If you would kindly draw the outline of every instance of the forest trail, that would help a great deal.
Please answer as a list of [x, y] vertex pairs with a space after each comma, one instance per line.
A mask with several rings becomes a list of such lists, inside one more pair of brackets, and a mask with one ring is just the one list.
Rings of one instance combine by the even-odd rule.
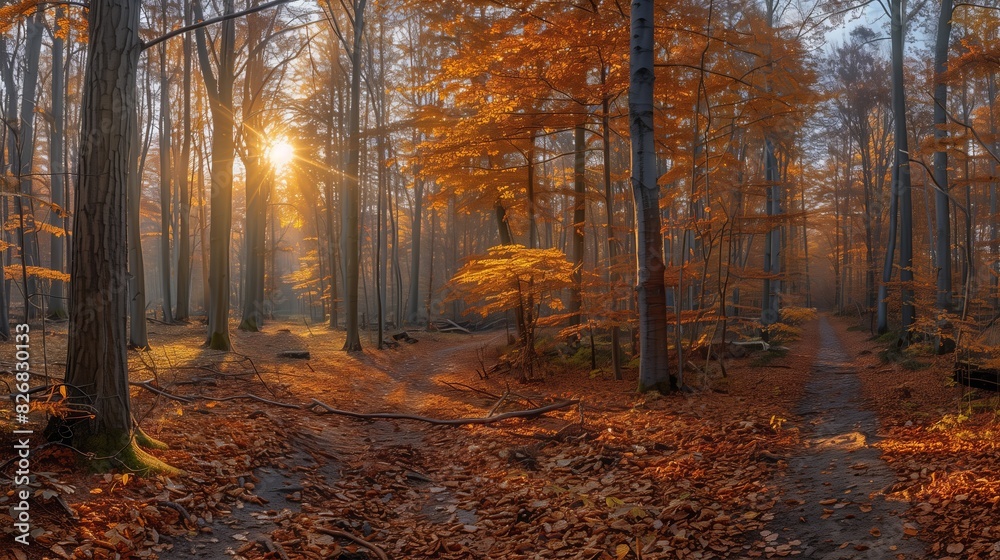
[[922, 543], [905, 535], [901, 514], [910, 506], [907, 502], [886, 500], [883, 491], [897, 481], [896, 475], [881, 458], [881, 451], [871, 443], [876, 439], [877, 421], [875, 413], [865, 408], [861, 398], [861, 385], [855, 365], [826, 317], [821, 317], [819, 327], [819, 350], [802, 400], [795, 411], [806, 424], [803, 436], [803, 446], [788, 461], [788, 467], [776, 476], [784, 499], [775, 510], [775, 518], [760, 535], [779, 551], [788, 550], [799, 551], [803, 557], [828, 560], [853, 559], [914, 559], [926, 557]]

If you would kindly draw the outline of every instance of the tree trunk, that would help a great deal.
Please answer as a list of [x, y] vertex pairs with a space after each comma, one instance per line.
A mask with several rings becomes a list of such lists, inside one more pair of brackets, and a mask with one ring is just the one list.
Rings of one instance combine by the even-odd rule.
[[364, 28], [364, 13], [366, 0], [357, 0], [355, 6], [353, 35], [351, 87], [351, 101], [348, 128], [348, 160], [346, 174], [345, 196], [342, 202], [343, 213], [342, 234], [342, 256], [344, 264], [344, 277], [346, 312], [346, 336], [343, 351], [361, 351], [358, 313], [360, 261], [360, 226], [359, 222], [360, 204], [360, 108], [362, 49], [362, 40]]
[[[52, 106], [52, 122], [49, 141], [51, 174], [50, 191], [52, 208], [49, 214], [49, 222], [52, 227], [66, 229], [65, 211], [68, 207], [66, 200], [64, 148], [65, 144], [65, 102], [66, 96], [64, 58], [65, 43], [60, 33], [53, 33], [52, 50], [51, 100]], [[64, 283], [60, 280], [51, 280], [47, 306], [48, 316], [53, 319], [66, 319], [68, 314]], [[50, 241], [50, 267], [57, 272], [65, 272], [65, 235], [52, 235]], [[56, 24], [64, 17], [64, 10], [61, 6], [56, 9]]]
[[[192, 47], [190, 33], [184, 36], [182, 92], [183, 100], [182, 144], [179, 161], [176, 167], [177, 186], [179, 201], [179, 211], [178, 230], [175, 236], [175, 244], [178, 255], [176, 321], [187, 321], [190, 316], [190, 294], [192, 277], [191, 268], [190, 220], [192, 196], [190, 190], [189, 176], [191, 141], [191, 98]], [[191, 10], [190, 3], [185, 3], [185, 25], [191, 24]]]
[[75, 207], [69, 332], [65, 381], [72, 405], [86, 407], [87, 415], [73, 422], [71, 440], [75, 448], [96, 454], [97, 468], [123, 467], [143, 473], [153, 470], [172, 470], [139, 450], [133, 435], [126, 352], [127, 276], [126, 195], [130, 172], [136, 171], [136, 75], [141, 42], [139, 36], [140, 0], [93, 0], [89, 5], [89, 47], [87, 69], [84, 77], [81, 146]]
[[574, 141], [574, 200], [572, 253], [574, 266], [573, 283], [568, 311], [570, 315], [570, 325], [581, 325], [582, 291], [582, 274], [585, 246], [586, 211], [585, 156], [586, 145], [585, 136], [586, 129], [581, 123], [575, 128]]
[[[17, 114], [17, 100], [13, 64], [7, 52], [7, 36], [0, 33], [0, 76], [5, 90], [3, 119], [10, 124], [16, 122]], [[0, 340], [9, 340], [11, 336], [9, 320], [10, 310], [11, 280], [4, 274], [0, 281]], [[6, 228], [0, 228], [0, 241], [6, 244], [6, 249], [0, 250], [0, 270], [6, 270], [6, 266], [12, 262], [14, 245], [11, 240]], [[12, 163], [17, 159], [16, 153], [17, 149], [16, 136], [11, 128], [4, 126], [0, 128], [0, 136], [3, 140]], [[9, 219], [9, 206], [5, 198], [0, 205], [0, 219], [5, 225]], [[4, 146], [0, 146], [0, 172], [6, 172], [7, 166], [4, 157]]]
[[677, 381], [669, 370], [667, 348], [666, 301], [663, 253], [654, 131], [653, 91], [654, 79], [654, 0], [633, 0], [631, 11], [631, 28], [629, 114], [632, 154], [631, 169], [636, 218], [637, 285], [640, 347], [639, 391], [653, 390], [668, 391], [677, 389]]
[[[166, 43], [161, 44], [159, 127], [160, 131], [159, 142], [159, 183], [161, 227], [160, 232], [160, 252], [161, 301], [164, 323], [174, 323], [173, 314], [171, 280], [170, 228], [172, 215], [171, 198], [171, 138], [172, 128], [170, 116], [170, 83], [166, 68]], [[165, 1], [161, 7], [166, 11]]]
[[903, 68], [904, 26], [902, 0], [890, 0], [892, 99], [892, 110], [894, 122], [894, 161], [890, 208], [889, 241], [886, 247], [886, 254], [883, 269], [883, 282], [879, 289], [877, 324], [877, 332], [882, 335], [889, 330], [888, 317], [887, 284], [891, 279], [896, 244], [897, 230], [899, 231], [901, 296], [902, 306], [902, 325], [905, 339], [915, 317], [912, 290], [912, 208], [910, 190], [909, 155], [906, 122], [906, 109]]
[[[242, 137], [244, 141], [244, 167], [246, 171], [246, 205], [244, 235], [245, 239], [245, 254], [241, 278], [243, 282], [241, 320], [238, 329], [250, 332], [259, 332], [263, 326], [265, 301], [265, 262], [267, 258], [266, 246], [267, 202], [268, 183], [273, 176], [274, 171], [267, 160], [267, 151], [261, 94], [266, 78], [263, 56], [261, 29], [255, 16], [249, 16], [247, 28], [247, 48], [251, 53], [246, 64], [244, 85]], [[272, 282], [276, 280], [272, 274]]]
[[[950, 226], [948, 166], [948, 158], [947, 149], [944, 143], [948, 135], [945, 129], [947, 122], [947, 100], [948, 88], [944, 75], [947, 70], [953, 6], [952, 0], [942, 0], [940, 12], [935, 46], [934, 131], [937, 148], [934, 154], [934, 177], [937, 188], [935, 192], [936, 250], [937, 285], [936, 306], [941, 314], [952, 313], [951, 230]], [[939, 353], [948, 349], [941, 344], [941, 337], [936, 337], [936, 343]]]
[[127, 228], [127, 252], [129, 308], [129, 347], [134, 348], [145, 349], [149, 347], [145, 312], [146, 302], [144, 266], [141, 242], [141, 207], [142, 187], [139, 162], [140, 158], [139, 152], [140, 144], [137, 117], [130, 117], [136, 120], [136, 125], [131, 132], [131, 141], [128, 145], [131, 152], [128, 157], [129, 170], [126, 180]]
[[[231, 19], [222, 23], [221, 40], [218, 58], [218, 77], [214, 74], [209, 57], [204, 29], [197, 29], [196, 34], [199, 60], [204, 81], [209, 95], [213, 126], [210, 208], [210, 240], [208, 333], [205, 345], [212, 349], [229, 351], [231, 347], [229, 331], [230, 283], [230, 255], [232, 220], [233, 165], [235, 157], [233, 103], [235, 22]], [[233, 14], [233, 0], [224, 0], [224, 14]], [[196, 17], [203, 19], [199, 5], [195, 3]]]
[[28, 273], [28, 268], [38, 266], [38, 245], [32, 205], [33, 189], [32, 171], [35, 147], [34, 125], [39, 65], [43, 26], [43, 13], [40, 9], [27, 21], [27, 34], [25, 50], [25, 65], [19, 123], [16, 139], [18, 146], [16, 163], [12, 166], [18, 178], [20, 196], [14, 198], [15, 211], [20, 222], [18, 231], [22, 268], [22, 277], [25, 300], [25, 322], [38, 316], [41, 302], [33, 298], [39, 295], [36, 276]]
[[423, 180], [418, 175], [414, 180], [414, 191], [413, 214], [411, 224], [411, 262], [409, 284], [409, 292], [407, 316], [407, 323], [413, 324], [417, 323], [419, 312], [419, 296], [420, 274], [422, 214], [423, 206]]
[[[615, 290], [618, 275], [613, 272], [617, 254], [617, 243], [614, 232], [614, 202], [611, 166], [610, 123], [610, 99], [606, 95], [602, 100], [602, 118], [601, 122], [602, 130], [603, 172], [605, 196], [607, 251], [607, 275], [606, 279], [609, 285], [610, 311], [613, 321], [617, 321], [616, 313], [618, 306], [617, 294]], [[620, 352], [620, 330], [616, 323], [611, 328], [611, 356], [615, 380], [621, 380], [622, 376]], [[607, 76], [607, 68], [602, 64], [601, 73], [601, 83], [605, 85]]]

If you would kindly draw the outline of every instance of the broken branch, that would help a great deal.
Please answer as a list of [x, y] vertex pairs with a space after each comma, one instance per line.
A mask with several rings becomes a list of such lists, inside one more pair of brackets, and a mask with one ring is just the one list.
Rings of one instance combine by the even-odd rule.
[[380, 547], [350, 533], [344, 531], [329, 529], [322, 527], [313, 527], [317, 532], [331, 536], [343, 538], [351, 541], [370, 550], [378, 556], [382, 560], [389, 560], [388, 555]]
[[491, 417], [448, 419], [438, 419], [408, 414], [390, 413], [374, 413], [366, 414], [336, 409], [316, 399], [312, 399], [312, 404], [306, 408], [312, 410], [318, 406], [329, 413], [361, 419], [392, 419], [420, 421], [438, 425], [448, 425], [455, 426], [471, 424], [488, 424], [512, 418], [533, 418], [552, 411], [569, 407], [579, 404], [580, 400], [567, 400], [532, 409], [508, 412]]

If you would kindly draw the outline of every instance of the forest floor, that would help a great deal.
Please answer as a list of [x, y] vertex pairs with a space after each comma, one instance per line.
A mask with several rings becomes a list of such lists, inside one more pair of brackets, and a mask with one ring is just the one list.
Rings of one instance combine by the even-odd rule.
[[[10, 536], [8, 466], [0, 480], [0, 558], [381, 558], [569, 558], [592, 559], [719, 558], [999, 558], [1000, 550], [1000, 458], [997, 453], [996, 402], [978, 401], [975, 414], [960, 414], [963, 390], [946, 385], [951, 358], [925, 356], [883, 363], [879, 345], [847, 319], [823, 318], [803, 326], [801, 339], [782, 354], [759, 354], [726, 362], [726, 375], [688, 373], [688, 382], [703, 389], [678, 395], [636, 394], [634, 371], [620, 382], [564, 356], [546, 355], [546, 382], [521, 386], [504, 375], [478, 375], [506, 339], [504, 331], [467, 335], [411, 331], [420, 342], [381, 351], [370, 348], [351, 355], [340, 351], [344, 334], [305, 324], [271, 323], [263, 333], [232, 332], [236, 354], [202, 350], [203, 326], [150, 324], [152, 351], [132, 353], [132, 380], [187, 399], [179, 401], [135, 385], [132, 411], [146, 431], [172, 447], [154, 454], [187, 473], [171, 477], [80, 473], [73, 452], [36, 441], [33, 468], [38, 488], [31, 508], [36, 544], [22, 549]], [[582, 403], [530, 419], [515, 418], [487, 425], [439, 426], [409, 419], [360, 420], [307, 408], [314, 398], [334, 408], [366, 413], [386, 411], [438, 418], [484, 417], [578, 398]], [[65, 356], [65, 325], [47, 325], [48, 373], [56, 375]], [[1, 464], [13, 447], [6, 428], [0, 434]], [[277, 357], [287, 350], [308, 350], [308, 361]], [[213, 400], [250, 394], [264, 400]], [[44, 410], [34, 415], [40, 428]]]

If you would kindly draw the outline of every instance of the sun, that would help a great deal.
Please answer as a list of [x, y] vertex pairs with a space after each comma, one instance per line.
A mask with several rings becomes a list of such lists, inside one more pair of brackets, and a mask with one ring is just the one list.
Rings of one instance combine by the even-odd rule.
[[290, 144], [286, 138], [279, 138], [269, 146], [267, 156], [272, 166], [277, 170], [282, 170], [294, 159], [295, 155], [294, 147]]

